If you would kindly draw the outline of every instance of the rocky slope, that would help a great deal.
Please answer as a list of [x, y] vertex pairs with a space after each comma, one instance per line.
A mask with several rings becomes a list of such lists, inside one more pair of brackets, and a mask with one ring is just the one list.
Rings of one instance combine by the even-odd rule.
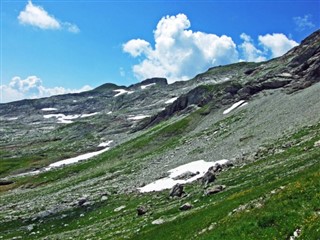
[[[164, 78], [154, 78], [126, 87], [108, 83], [88, 92], [56, 96], [50, 98], [19, 101], [0, 105], [0, 223], [0, 239], [22, 238], [27, 239], [64, 239], [68, 238], [87, 239], [122, 239], [126, 238], [147, 239], [255, 239], [262, 236], [266, 239], [275, 238], [289, 238], [297, 231], [307, 239], [316, 239], [319, 219], [318, 197], [315, 179], [319, 177], [320, 141], [320, 104], [319, 100], [320, 80], [320, 31], [317, 31], [282, 57], [261, 63], [239, 63], [226, 66], [214, 67], [190, 80], [169, 85]], [[209, 162], [228, 158], [234, 167], [212, 172], [217, 176], [214, 183], [202, 185], [200, 180], [184, 186], [186, 194], [180, 193], [180, 197], [168, 198], [169, 191], [140, 194], [138, 189], [156, 180], [166, 178], [169, 170], [190, 162], [202, 160]], [[73, 165], [45, 170], [48, 165], [61, 160], [104, 149], [110, 149], [93, 158]], [[296, 216], [285, 210], [278, 202], [288, 203], [295, 210]], [[40, 169], [36, 175], [17, 177], [17, 173]], [[272, 207], [279, 210], [287, 217], [286, 222], [272, 211]], [[193, 177], [195, 173], [185, 172], [181, 179]], [[238, 224], [244, 233], [236, 235]], [[307, 186], [301, 191], [300, 184]], [[250, 222], [253, 217], [257, 222]]]

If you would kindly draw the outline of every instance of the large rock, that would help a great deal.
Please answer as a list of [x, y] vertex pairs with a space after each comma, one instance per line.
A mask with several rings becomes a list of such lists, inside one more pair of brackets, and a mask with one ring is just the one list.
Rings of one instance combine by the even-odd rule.
[[190, 203], [186, 203], [179, 207], [179, 208], [181, 211], [185, 211], [191, 209], [193, 207]]
[[181, 197], [185, 192], [183, 190], [184, 186], [183, 188], [183, 185], [182, 185], [178, 183], [179, 184], [174, 185], [170, 191], [169, 196], [172, 197]]
[[207, 172], [206, 172], [202, 178], [202, 184], [206, 186], [210, 183], [214, 182], [216, 178], [215, 174], [213, 170], [213, 167], [210, 167]]
[[91, 203], [89, 202], [87, 197], [83, 197], [79, 199], [78, 202], [78, 206], [82, 207], [86, 207], [91, 205]]
[[13, 184], [15, 182], [8, 180], [0, 180], [0, 186]]
[[137, 212], [138, 216], [140, 216], [145, 214], [149, 211], [148, 210], [145, 206], [140, 206], [138, 207], [137, 208]]
[[224, 190], [226, 187], [225, 185], [218, 185], [211, 188], [209, 188], [205, 191], [205, 195], [210, 195], [218, 193]]

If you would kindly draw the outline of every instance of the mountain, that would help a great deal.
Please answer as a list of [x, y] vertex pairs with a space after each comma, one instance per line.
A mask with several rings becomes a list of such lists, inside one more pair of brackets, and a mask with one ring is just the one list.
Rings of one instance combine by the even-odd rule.
[[282, 57], [259, 63], [242, 62], [224, 66], [213, 67], [189, 80], [168, 84], [165, 78], [152, 78], [127, 87], [109, 83], [87, 92], [13, 102], [0, 105], [0, 239], [195, 239], [305, 239], [318, 239], [320, 226], [319, 191], [320, 161], [320, 29]]

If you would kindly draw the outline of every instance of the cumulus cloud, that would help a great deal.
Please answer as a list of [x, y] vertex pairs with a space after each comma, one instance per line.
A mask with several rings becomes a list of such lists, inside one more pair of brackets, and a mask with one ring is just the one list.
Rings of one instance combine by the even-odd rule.
[[298, 45], [298, 43], [293, 40], [289, 39], [288, 37], [281, 33], [275, 33], [271, 34], [267, 34], [263, 36], [260, 35], [258, 38], [260, 42], [260, 43], [264, 48], [266, 50], [271, 52], [271, 57], [278, 57], [284, 54], [292, 48]]
[[76, 93], [84, 91], [92, 90], [92, 87], [86, 85], [79, 89], [68, 89], [61, 87], [48, 88], [44, 86], [41, 79], [36, 76], [30, 76], [25, 79], [20, 79], [22, 78], [18, 76], [13, 77], [8, 85], [0, 85], [1, 102], [7, 102], [20, 100], [29, 98], [33, 98], [48, 97], [53, 95], [57, 95], [69, 93]]
[[134, 57], [140, 56], [142, 54], [146, 54], [146, 55], [150, 54], [152, 50], [150, 45], [151, 44], [146, 41], [141, 39], [134, 39], [127, 42], [127, 43], [123, 45], [123, 50], [128, 53], [132, 55]]
[[210, 34], [202, 32], [194, 32], [190, 30], [191, 24], [186, 15], [182, 14], [174, 16], [169, 16], [163, 17], [158, 23], [154, 35], [155, 44], [153, 46], [148, 42], [142, 39], [132, 39], [123, 45], [123, 51], [130, 54], [133, 57], [137, 57], [141, 58], [141, 62], [133, 66], [133, 71], [136, 77], [141, 80], [147, 78], [159, 76], [167, 78], [170, 83], [179, 80], [185, 80], [189, 79], [198, 73], [203, 71], [212, 66], [226, 64], [234, 62], [238, 60], [238, 53], [236, 49], [236, 45], [230, 37], [224, 35], [220, 37], [214, 34]]
[[64, 29], [70, 32], [75, 33], [77, 33], [81, 30], [74, 24], [66, 22], [62, 22], [57, 19], [53, 16], [48, 13], [45, 9], [40, 6], [35, 5], [30, 1], [29, 0], [24, 10], [19, 13], [18, 19], [21, 24], [25, 25], [29, 25], [40, 28], [45, 30], [50, 29], [55, 30]]
[[309, 14], [302, 17], [300, 16], [297, 17], [294, 17], [293, 20], [296, 26], [296, 30], [301, 32], [302, 31], [307, 30], [305, 29], [310, 29], [315, 27], [315, 24], [311, 21], [312, 15]]
[[253, 39], [248, 35], [244, 33], [243, 32], [240, 36], [240, 38], [244, 41], [243, 43], [239, 45], [239, 47], [242, 52], [242, 57], [245, 58], [241, 60], [243, 60], [251, 62], [259, 62], [267, 60], [263, 51], [256, 48], [253, 42]]

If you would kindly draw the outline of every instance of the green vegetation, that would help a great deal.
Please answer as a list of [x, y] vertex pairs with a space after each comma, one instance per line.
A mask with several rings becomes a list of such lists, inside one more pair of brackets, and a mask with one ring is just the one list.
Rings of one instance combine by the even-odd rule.
[[[20, 235], [27, 239], [37, 239], [48, 235], [53, 238], [64, 239], [71, 237], [82, 239], [92, 238], [97, 239], [121, 239], [126, 238], [139, 239], [287, 239], [298, 228], [302, 230], [302, 239], [317, 239], [319, 235], [320, 223], [319, 204], [320, 149], [313, 146], [314, 142], [319, 140], [320, 125], [305, 128], [289, 137], [280, 140], [266, 149], [281, 147], [283, 143], [294, 142], [291, 146], [276, 154], [265, 152], [261, 158], [253, 163], [237, 166], [221, 173], [218, 177], [216, 184], [223, 184], [227, 186], [227, 190], [212, 196], [204, 196], [202, 187], [198, 182], [186, 186], [187, 197], [180, 199], [168, 199], [168, 191], [157, 193], [138, 194], [134, 193], [126, 194], [108, 194], [108, 200], [103, 202], [98, 201], [88, 207], [76, 207], [63, 211], [58, 214], [49, 215], [38, 220], [32, 220], [32, 216], [26, 221], [12, 220], [0, 225], [1, 236], [5, 239]], [[178, 145], [183, 134], [183, 129], [192, 128], [193, 122], [201, 116], [200, 111], [192, 114], [173, 123], [165, 122], [151, 129], [139, 137], [119, 146], [92, 160], [41, 174], [37, 176], [21, 178], [16, 184], [22, 186], [36, 187], [34, 191], [24, 195], [27, 199], [31, 199], [40, 193], [49, 194], [88, 180], [96, 178], [108, 172], [115, 178], [121, 168], [123, 174], [129, 174], [147, 154], [158, 154], [169, 146], [166, 141], [173, 139]], [[241, 114], [237, 116], [230, 116], [217, 125], [230, 124], [241, 119]], [[185, 202], [193, 203], [194, 208], [186, 212], [182, 212], [177, 208]], [[137, 216], [136, 209], [140, 205], [148, 206], [149, 212], [143, 216]], [[155, 219], [163, 219], [164, 223], [159, 225], [151, 224]], [[119, 206], [126, 206], [123, 210], [115, 211]], [[5, 197], [0, 200], [0, 204], [6, 201]], [[26, 229], [32, 225], [32, 231]], [[69, 181], [61, 181], [62, 178]], [[4, 217], [1, 213], [0, 219]], [[10, 199], [14, 202], [18, 200]]]

